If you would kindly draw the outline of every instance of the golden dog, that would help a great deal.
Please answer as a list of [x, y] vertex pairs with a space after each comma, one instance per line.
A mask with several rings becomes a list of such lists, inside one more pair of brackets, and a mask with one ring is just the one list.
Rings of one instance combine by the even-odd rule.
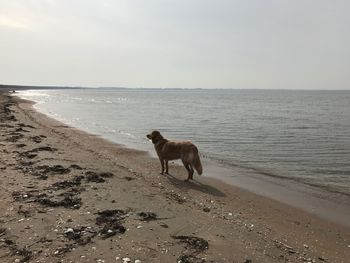
[[185, 181], [193, 180], [194, 168], [200, 176], [202, 173], [202, 167], [197, 147], [192, 143], [188, 141], [174, 142], [176, 141], [170, 141], [166, 139], [161, 135], [159, 131], [154, 131], [147, 135], [147, 138], [152, 140], [153, 143], [161, 164], [162, 169], [161, 174], [164, 174], [164, 169], [166, 174], [168, 174], [168, 161], [172, 160], [181, 159], [184, 166], [188, 172], [188, 177]]

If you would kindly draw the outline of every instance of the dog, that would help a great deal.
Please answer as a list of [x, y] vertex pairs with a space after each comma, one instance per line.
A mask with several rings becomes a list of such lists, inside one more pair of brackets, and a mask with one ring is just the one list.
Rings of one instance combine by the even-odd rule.
[[197, 171], [198, 175], [201, 175], [203, 171], [197, 147], [192, 143], [188, 141], [179, 141], [179, 142], [167, 140], [161, 135], [159, 131], [152, 131], [151, 133], [146, 135], [148, 139], [152, 140], [152, 144], [153, 143], [161, 164], [161, 174], [168, 174], [168, 161], [173, 160], [181, 159], [183, 164], [186, 169], [188, 173], [188, 177], [185, 181], [193, 180], [194, 169]]

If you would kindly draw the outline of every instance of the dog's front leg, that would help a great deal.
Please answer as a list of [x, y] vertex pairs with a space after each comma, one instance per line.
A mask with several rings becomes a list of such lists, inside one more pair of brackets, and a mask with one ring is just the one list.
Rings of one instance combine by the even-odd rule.
[[162, 174], [163, 176], [164, 172], [164, 161], [165, 160], [161, 159], [160, 158], [161, 166], [162, 169], [160, 174]]
[[165, 160], [165, 174], [169, 174], [168, 169], [168, 160]]

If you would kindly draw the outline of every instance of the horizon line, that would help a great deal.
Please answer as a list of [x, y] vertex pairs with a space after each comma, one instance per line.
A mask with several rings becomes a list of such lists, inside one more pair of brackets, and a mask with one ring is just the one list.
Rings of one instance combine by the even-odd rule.
[[27, 85], [19, 84], [21, 85], [13, 84], [0, 84], [0, 89], [6, 88], [11, 89], [17, 88], [22, 89], [61, 89], [132, 89], [137, 90], [135, 89], [156, 90], [265, 90], [288, 91], [350, 91], [350, 89], [322, 89], [294, 88], [296, 89], [288, 88], [285, 89], [281, 88], [165, 88], [135, 87], [113, 86], [92, 86], [60, 85]]

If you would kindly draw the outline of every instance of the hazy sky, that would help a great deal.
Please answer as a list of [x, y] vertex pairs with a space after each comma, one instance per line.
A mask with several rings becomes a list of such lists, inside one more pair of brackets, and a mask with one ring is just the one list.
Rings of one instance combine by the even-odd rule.
[[96, 86], [112, 86], [162, 88], [231, 88], [350, 89], [350, 0], [330, 0], [192, 0], [0, 0], [0, 83], [41, 85]]

